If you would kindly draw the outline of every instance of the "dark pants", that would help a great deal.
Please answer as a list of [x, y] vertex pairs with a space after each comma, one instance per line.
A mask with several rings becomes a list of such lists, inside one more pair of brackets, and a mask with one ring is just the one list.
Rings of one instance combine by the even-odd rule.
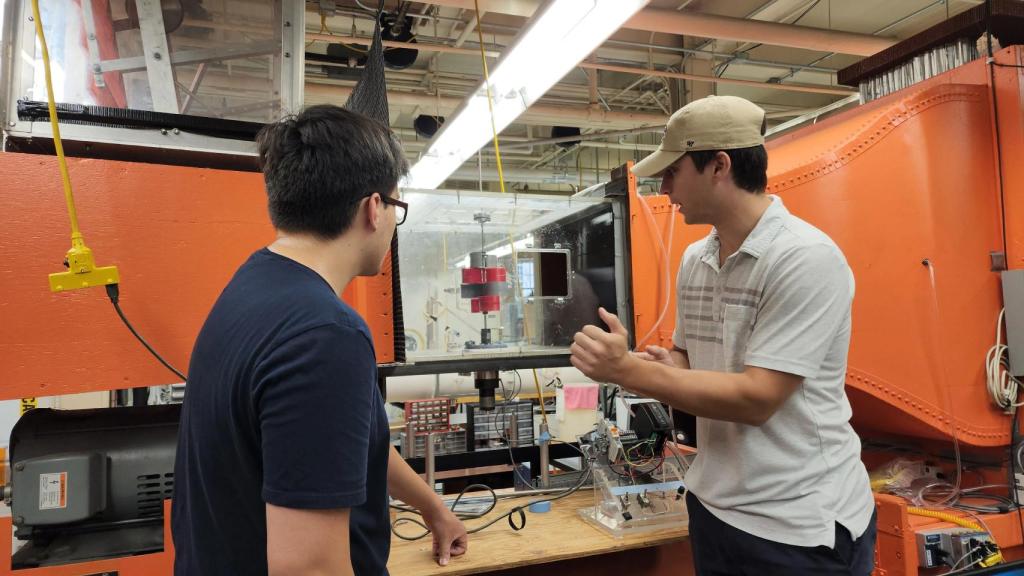
[[688, 493], [689, 530], [697, 576], [800, 576], [804, 575], [825, 576], [869, 576], [874, 567], [876, 532], [876, 517], [874, 513], [864, 534], [854, 541], [849, 531], [837, 522], [835, 529], [835, 547], [806, 547], [783, 544], [758, 537], [733, 527], [720, 520], [708, 511], [692, 493]]

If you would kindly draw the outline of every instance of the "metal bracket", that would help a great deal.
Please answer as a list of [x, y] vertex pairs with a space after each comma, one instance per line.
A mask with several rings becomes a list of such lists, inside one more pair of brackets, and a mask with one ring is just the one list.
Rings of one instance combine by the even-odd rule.
[[336, 9], [336, 4], [335, 0], [319, 0], [319, 11], [330, 16], [334, 16]]
[[90, 66], [93, 73], [95, 85], [100, 88], [106, 87], [101, 68], [102, 58], [99, 49], [94, 17], [93, 4], [92, 0], [85, 0], [82, 5], [83, 20], [86, 34]]
[[990, 271], [995, 272], [999, 272], [1007, 270], [1007, 261], [1005, 252], [998, 252], [994, 251], [990, 253]]

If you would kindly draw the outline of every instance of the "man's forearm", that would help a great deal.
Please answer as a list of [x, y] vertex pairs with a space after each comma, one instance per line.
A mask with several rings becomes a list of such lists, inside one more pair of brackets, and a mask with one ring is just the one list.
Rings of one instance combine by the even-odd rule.
[[[697, 416], [754, 425], [760, 425], [771, 412], [766, 412], [764, 403], [756, 394], [752, 394], [753, 383], [749, 377], [742, 373], [728, 373], [675, 368], [659, 363], [637, 360], [632, 362], [618, 383], [628, 390], [663, 401], [677, 409]], [[672, 350], [672, 356], [678, 367], [680, 363], [678, 356], [686, 357], [677, 350]]]
[[392, 447], [388, 467], [388, 491], [394, 497], [419, 510], [425, 517], [434, 514], [444, 507], [443, 503], [433, 490], [423, 480], [405, 461], [397, 451]]

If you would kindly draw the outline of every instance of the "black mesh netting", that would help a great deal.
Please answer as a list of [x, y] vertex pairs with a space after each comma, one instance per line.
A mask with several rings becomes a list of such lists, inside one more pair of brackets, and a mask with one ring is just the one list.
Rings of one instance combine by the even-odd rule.
[[[381, 36], [381, 15], [385, 1], [379, 0], [374, 36], [361, 77], [346, 103], [345, 107], [379, 121], [386, 125], [390, 124], [386, 81], [384, 71], [385, 66]], [[392, 239], [390, 262], [386, 262], [382, 273], [387, 274], [390, 269], [392, 288], [392, 309], [395, 362], [402, 362], [406, 360], [405, 352], [406, 348], [399, 269], [399, 252], [397, 231]]]

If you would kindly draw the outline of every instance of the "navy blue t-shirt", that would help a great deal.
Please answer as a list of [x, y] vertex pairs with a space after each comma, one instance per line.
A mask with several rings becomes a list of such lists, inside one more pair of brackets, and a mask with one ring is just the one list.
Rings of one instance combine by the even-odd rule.
[[172, 527], [176, 555], [176, 576], [255, 576], [267, 573], [265, 503], [296, 509], [350, 508], [350, 554], [356, 575], [385, 575], [390, 542], [387, 490], [387, 466], [390, 448], [387, 419], [376, 379], [376, 361], [371, 335], [362, 317], [336, 296], [323, 277], [297, 262], [264, 249], [253, 254], [236, 273], [215, 304], [199, 334], [191, 357], [176, 458]]

